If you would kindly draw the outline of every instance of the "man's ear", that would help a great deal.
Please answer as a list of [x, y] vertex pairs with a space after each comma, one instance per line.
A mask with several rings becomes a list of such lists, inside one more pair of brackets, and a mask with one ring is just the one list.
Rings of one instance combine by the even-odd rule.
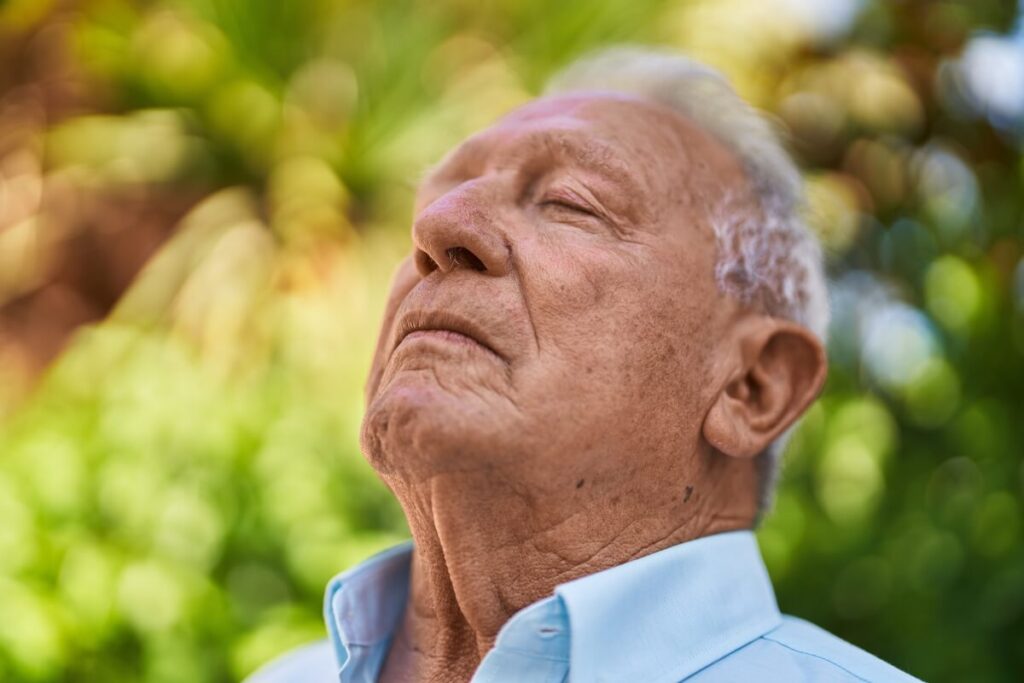
[[760, 453], [800, 416], [819, 393], [826, 377], [827, 365], [825, 350], [815, 335], [798, 324], [764, 315], [750, 315], [737, 323], [732, 351], [720, 361], [719, 374], [724, 381], [704, 421], [702, 430], [704, 438], [720, 452], [734, 457], [749, 458]]

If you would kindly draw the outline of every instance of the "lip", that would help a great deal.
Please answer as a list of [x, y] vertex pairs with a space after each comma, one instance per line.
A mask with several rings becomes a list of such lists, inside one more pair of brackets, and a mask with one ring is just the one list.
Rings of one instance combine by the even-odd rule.
[[497, 348], [487, 333], [478, 325], [472, 321], [457, 314], [445, 311], [413, 311], [401, 317], [398, 326], [398, 332], [392, 352], [408, 337], [430, 338], [447, 343], [464, 344], [472, 344], [480, 347], [502, 361], [507, 362], [505, 355]]

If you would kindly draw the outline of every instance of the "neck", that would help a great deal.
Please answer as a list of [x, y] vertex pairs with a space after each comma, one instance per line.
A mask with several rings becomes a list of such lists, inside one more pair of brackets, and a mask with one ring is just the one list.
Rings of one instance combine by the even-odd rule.
[[[562, 491], [529, 494], [487, 469], [430, 476], [422, 486], [390, 482], [406, 512], [415, 544], [409, 602], [380, 680], [449, 683], [469, 681], [484, 656], [492, 648], [500, 628], [517, 611], [552, 594], [558, 584], [613, 567], [695, 538], [752, 525], [753, 511], [750, 506], [722, 505], [723, 501], [752, 500], [753, 494], [737, 495], [736, 486], [753, 483], [753, 466], [738, 472], [724, 472], [721, 462], [695, 480], [693, 471], [678, 479], [667, 473], [643, 492], [633, 484], [613, 490], [576, 481]], [[672, 486], [672, 482], [697, 481], [693, 486]], [[723, 467], [738, 469], [732, 462]]]

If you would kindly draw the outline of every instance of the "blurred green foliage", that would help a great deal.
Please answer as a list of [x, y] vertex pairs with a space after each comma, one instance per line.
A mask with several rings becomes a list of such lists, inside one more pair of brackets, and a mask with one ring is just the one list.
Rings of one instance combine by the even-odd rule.
[[[27, 398], [0, 391], [7, 412], [0, 425], [0, 681], [235, 681], [288, 647], [322, 636], [321, 593], [330, 575], [405, 536], [402, 514], [357, 452], [361, 389], [390, 270], [406, 248], [412, 186], [423, 169], [465, 136], [536, 93], [549, 73], [585, 50], [619, 40], [674, 45], [724, 70], [745, 96], [780, 119], [808, 176], [808, 220], [826, 244], [834, 287], [830, 385], [794, 436], [774, 514], [758, 533], [783, 606], [929, 681], [1017, 681], [1024, 670], [1024, 393], [1024, 166], [1016, 124], [981, 115], [959, 57], [975, 33], [1010, 34], [1017, 9], [1011, 3], [990, 1], [819, 3], [796, 0], [485, 2], [197, 0], [0, 1], [0, 41], [42, 35], [59, 47], [79, 99], [38, 123], [25, 148], [38, 156], [38, 183], [96, 194], [124, 191], [201, 197], [104, 322], [83, 329]], [[46, 243], [61, 208], [42, 201], [16, 214], [15, 189], [30, 186], [0, 165], [0, 302], [34, 277], [24, 244]]]

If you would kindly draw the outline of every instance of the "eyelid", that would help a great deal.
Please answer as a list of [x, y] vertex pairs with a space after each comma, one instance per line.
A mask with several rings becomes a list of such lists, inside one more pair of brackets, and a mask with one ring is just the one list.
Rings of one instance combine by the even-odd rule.
[[592, 202], [586, 200], [578, 193], [568, 188], [557, 187], [551, 188], [544, 192], [540, 200], [541, 205], [548, 204], [559, 205], [569, 209], [574, 210], [599, 218], [605, 218], [604, 213], [594, 206]]

